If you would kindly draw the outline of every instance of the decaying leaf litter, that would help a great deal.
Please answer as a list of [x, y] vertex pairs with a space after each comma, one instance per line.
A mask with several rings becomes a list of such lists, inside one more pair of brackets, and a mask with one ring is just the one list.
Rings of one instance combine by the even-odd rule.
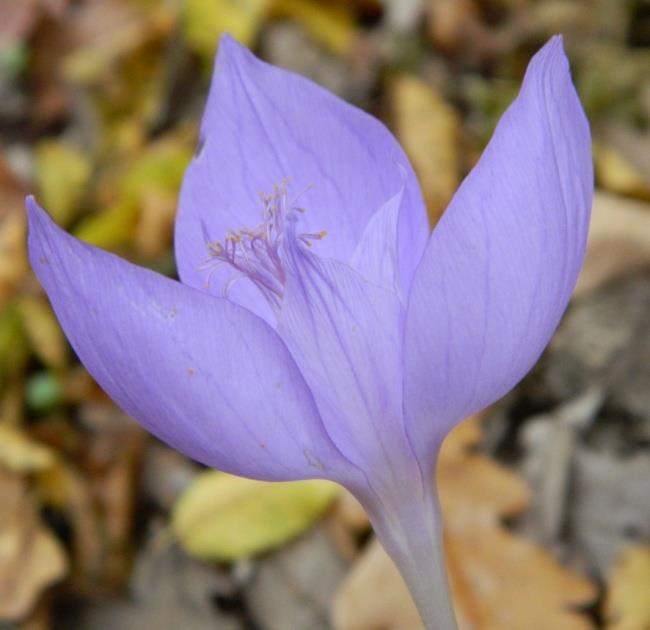
[[449, 437], [438, 474], [448, 531], [447, 551], [458, 620], [462, 628], [597, 627], [635, 629], [649, 628], [647, 555], [650, 542], [649, 454], [650, 276], [650, 19], [647, 3], [611, 0], [521, 1], [258, 0], [240, 3], [221, 0], [59, 0], [1, 1], [0, 8], [0, 464], [3, 510], [0, 525], [0, 620], [15, 628], [208, 627], [241, 628], [415, 628], [417, 617], [395, 571], [370, 536], [363, 512], [343, 493], [325, 486], [276, 488], [209, 473], [149, 439], [109, 403], [68, 350], [47, 303], [26, 266], [23, 195], [35, 190], [60, 224], [85, 239], [173, 276], [171, 237], [178, 187], [196, 142], [196, 131], [217, 36], [227, 30], [272, 62], [306, 75], [386, 120], [407, 150], [421, 181], [434, 225], [460, 180], [477, 159], [500, 113], [513, 97], [529, 55], [553, 32], [563, 31], [578, 88], [592, 124], [598, 190], [587, 259], [573, 303], [553, 343], [533, 373], [503, 402]]

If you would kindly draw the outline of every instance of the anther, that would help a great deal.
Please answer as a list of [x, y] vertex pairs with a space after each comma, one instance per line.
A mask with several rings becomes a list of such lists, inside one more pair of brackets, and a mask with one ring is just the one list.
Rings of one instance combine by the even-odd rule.
[[262, 222], [254, 228], [245, 228], [229, 232], [225, 237], [223, 242], [207, 242], [208, 257], [201, 269], [208, 270], [207, 287], [215, 270], [225, 263], [237, 273], [225, 284], [223, 291], [226, 297], [234, 284], [245, 277], [253, 282], [264, 295], [274, 309], [278, 309], [284, 294], [286, 275], [282, 261], [281, 250], [287, 238], [294, 238], [307, 247], [311, 247], [313, 241], [323, 239], [327, 234], [326, 230], [296, 234], [292, 226], [297, 222], [297, 213], [304, 213], [306, 209], [295, 206], [295, 201], [312, 187], [311, 185], [304, 190], [289, 204], [286, 191], [290, 180], [286, 178], [273, 187], [273, 192], [269, 194], [259, 193], [262, 206]]

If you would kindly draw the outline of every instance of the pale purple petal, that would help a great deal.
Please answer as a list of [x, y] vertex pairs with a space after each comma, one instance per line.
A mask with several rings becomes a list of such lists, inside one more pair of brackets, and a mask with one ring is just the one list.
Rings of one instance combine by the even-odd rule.
[[278, 329], [311, 388], [328, 431], [341, 451], [355, 463], [364, 463], [366, 470], [391, 465], [391, 459], [400, 457], [400, 448], [388, 449], [403, 433], [401, 418], [401, 343], [399, 332], [402, 320], [402, 306], [394, 293], [370, 284], [346, 264], [316, 256], [295, 244], [286, 251], [288, 278], [278, 324]]
[[240, 475], [273, 480], [320, 477], [343, 474], [349, 466], [334, 447], [323, 426], [310, 391], [282, 341], [266, 323], [239, 306], [211, 296], [134, 265], [81, 242], [59, 229], [31, 197], [28, 201], [29, 221], [29, 248], [31, 264], [45, 290], [65, 332], [83, 364], [107, 393], [129, 414], [151, 432], [175, 448], [201, 462]]
[[504, 115], [481, 160], [462, 185], [431, 237], [415, 275], [408, 306], [405, 337], [405, 409], [408, 433], [420, 457], [432, 459], [442, 436], [460, 419], [489, 405], [512, 388], [535, 363], [559, 322], [572, 292], [584, 255], [593, 190], [589, 127], [571, 81], [560, 37], [555, 37], [531, 60], [520, 95]]
[[379, 209], [370, 219], [359, 242], [350, 262], [350, 266], [357, 271], [369, 282], [402, 296], [401, 281], [398, 271], [397, 256], [397, 234], [399, 217], [402, 210], [404, 194], [402, 188]]
[[[255, 227], [260, 221], [261, 209], [258, 193], [268, 193], [285, 178], [291, 178], [289, 199], [299, 196], [297, 203], [306, 209], [300, 225], [307, 232], [327, 231], [328, 236], [316, 245], [320, 255], [346, 261], [350, 259], [369, 219], [379, 207], [396, 194], [403, 184], [399, 166], [407, 170], [404, 196], [408, 201], [407, 210], [400, 215], [399, 244], [400, 269], [405, 287], [409, 286], [412, 273], [422, 252], [428, 233], [426, 214], [416, 179], [401, 148], [384, 126], [375, 119], [300, 76], [271, 66], [259, 60], [228, 36], [221, 40], [210, 94], [204, 115], [199, 152], [188, 169], [182, 189], [176, 227], [175, 246], [179, 272], [183, 282], [202, 289], [205, 283], [205, 273], [199, 270], [205, 258], [205, 236], [220, 241], [230, 229]], [[256, 294], [232, 293], [234, 298], [269, 319], [268, 308]], [[227, 275], [225, 271], [214, 275], [211, 291], [217, 291]]]

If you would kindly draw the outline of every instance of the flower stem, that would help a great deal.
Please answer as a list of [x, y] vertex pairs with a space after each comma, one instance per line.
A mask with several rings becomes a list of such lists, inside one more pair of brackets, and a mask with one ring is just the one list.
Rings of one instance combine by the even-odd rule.
[[410, 591], [419, 613], [427, 630], [456, 630], [457, 626], [449, 590], [445, 565], [442, 522], [435, 489], [430, 489], [424, 498], [409, 501], [400, 496], [398, 509], [387, 511], [385, 502], [382, 510], [367, 509], [378, 538], [399, 569]]

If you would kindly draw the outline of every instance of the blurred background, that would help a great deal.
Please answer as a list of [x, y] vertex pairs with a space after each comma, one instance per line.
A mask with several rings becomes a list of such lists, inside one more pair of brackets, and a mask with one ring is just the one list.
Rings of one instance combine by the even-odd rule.
[[639, 0], [0, 0], [0, 629], [267, 629], [412, 630], [420, 626], [405, 587], [372, 535], [362, 510], [350, 496], [325, 482], [272, 486], [209, 472], [151, 439], [104, 396], [71, 352], [26, 261], [23, 195], [33, 191], [59, 224], [81, 238], [173, 277], [172, 230], [179, 185], [194, 148], [218, 34], [228, 31], [264, 59], [307, 76], [385, 121], [399, 138], [418, 172], [433, 226], [461, 180], [479, 157], [502, 111], [515, 96], [529, 58], [554, 33], [563, 32], [576, 83], [593, 128], [597, 188], [587, 260], [574, 299], [552, 343], [533, 372], [503, 402], [461, 425], [447, 440], [437, 473], [447, 529], [447, 563], [461, 629], [583, 629], [649, 630], [650, 626], [650, 99], [650, 1]]

